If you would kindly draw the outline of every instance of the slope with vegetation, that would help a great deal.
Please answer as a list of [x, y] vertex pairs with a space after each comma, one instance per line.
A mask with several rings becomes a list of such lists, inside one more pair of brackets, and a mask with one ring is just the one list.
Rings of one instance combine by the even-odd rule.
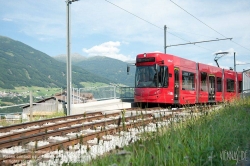
[[[29, 87], [33, 86], [44, 87], [66, 87], [66, 64], [58, 61], [46, 54], [20, 42], [11, 39], [6, 37], [0, 36], [0, 88], [9, 89], [13, 89], [16, 87], [24, 86]], [[97, 82], [110, 83], [110, 80], [100, 76], [98, 76], [83, 69], [74, 65], [72, 68], [72, 83], [78, 87], [82, 87], [81, 82]]]
[[[84, 58], [84, 56], [80, 56], [79, 54], [72, 54], [72, 63], [76, 66], [78, 66], [92, 73], [106, 78], [110, 80], [115, 83], [118, 83], [123, 84], [129, 86], [134, 86], [134, 82], [135, 66], [131, 66], [130, 69], [131, 69], [129, 75], [127, 75], [127, 65], [130, 63], [125, 62], [115, 59], [107, 57], [101, 56], [97, 56], [88, 58]], [[66, 60], [66, 55], [60, 55], [54, 57], [56, 60], [65, 62]]]
[[170, 165], [179, 166], [188, 165], [193, 166], [218, 165], [249, 165], [250, 143], [250, 120], [249, 122], [250, 114], [250, 98], [246, 99], [242, 99], [232, 103], [223, 108], [209, 112], [200, 109], [201, 116], [199, 117], [191, 113], [191, 118], [189, 119], [178, 118], [175, 122], [171, 121], [168, 128], [164, 128], [158, 127], [156, 132], [150, 133], [144, 133], [144, 136], [139, 140], [123, 148], [126, 153], [119, 154], [117, 150], [110, 154], [98, 158], [86, 164], [80, 163], [73, 163], [72, 166], [85, 165], [91, 166], [98, 165], [160, 165]]

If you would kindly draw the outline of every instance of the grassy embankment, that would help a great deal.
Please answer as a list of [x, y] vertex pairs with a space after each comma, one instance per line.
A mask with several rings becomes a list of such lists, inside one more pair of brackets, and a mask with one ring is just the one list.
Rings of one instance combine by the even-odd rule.
[[241, 160], [245, 160], [247, 154], [249, 157], [250, 135], [250, 98], [233, 102], [228, 106], [222, 108], [211, 112], [207, 112], [201, 109], [200, 111], [202, 115], [198, 117], [191, 113], [191, 119], [184, 120], [180, 118], [177, 123], [172, 123], [166, 128], [158, 128], [156, 133], [144, 133], [142, 139], [122, 148], [127, 152], [119, 156], [118, 149], [114, 152], [96, 159], [87, 164], [77, 163], [68, 165], [104, 165], [102, 166], [111, 165], [129, 165], [142, 166], [166, 165], [181, 166], [185, 165], [194, 166], [201, 165], [199, 166], [208, 165], [235, 165]]
[[[32, 121], [36, 121], [45, 119], [49, 119], [59, 117], [66, 116], [63, 111], [59, 111], [54, 113], [53, 113], [49, 115], [46, 115], [42, 117], [34, 117]], [[8, 126], [18, 124], [27, 122], [27, 119], [26, 121], [20, 118], [20, 120], [11, 120], [1, 119], [0, 122], [0, 126]]]
[[[65, 89], [61, 88], [49, 88], [33, 86], [31, 87], [26, 87], [23, 86], [19, 87], [15, 87], [15, 89], [4, 89], [0, 88], [0, 91], [8, 93], [8, 92], [21, 94], [21, 95], [25, 96], [29, 96], [30, 95], [30, 91], [32, 91], [32, 95], [35, 97], [39, 97], [40, 96], [45, 98], [48, 97], [52, 96], [57, 93], [60, 93]], [[82, 85], [87, 88], [90, 87], [94, 87], [111, 86], [109, 85], [104, 83], [98, 82], [93, 83], [91, 82], [81, 82], [81, 86]]]
[[47, 97], [45, 96], [49, 97], [56, 93], [59, 93], [61, 90], [61, 88], [48, 88], [32, 86], [33, 87], [17, 87], [14, 89], [4, 89], [0, 88], [0, 91], [4, 92], [5, 91], [6, 93], [9, 92], [22, 94], [24, 96], [28, 96], [30, 95], [30, 91], [32, 91], [32, 95], [35, 97], [40, 96]]

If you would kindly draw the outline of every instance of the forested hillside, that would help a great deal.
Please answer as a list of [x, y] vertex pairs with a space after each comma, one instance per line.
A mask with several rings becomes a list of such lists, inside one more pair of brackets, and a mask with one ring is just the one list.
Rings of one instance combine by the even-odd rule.
[[[23, 86], [56, 87], [66, 87], [66, 63], [60, 62], [46, 54], [18, 41], [16, 41], [6, 37], [0, 36], [0, 87], [6, 89], [13, 89], [14, 87]], [[72, 66], [72, 82], [75, 87], [82, 87], [80, 83], [83, 82], [97, 82], [110, 83], [110, 80], [107, 79], [89, 72], [77, 66]]]
[[[131, 66], [129, 75], [127, 75], [127, 62], [124, 62], [119, 60], [106, 57], [102, 56], [98, 56], [87, 58], [79, 57], [79, 54], [72, 54], [72, 63], [77, 66], [81, 67], [83, 69], [95, 74], [106, 78], [112, 81], [113, 82], [119, 83], [130, 86], [134, 86], [134, 84], [135, 66]], [[59, 56], [55, 56], [54, 58], [59, 61], [66, 61], [66, 55], [63, 56], [61, 55]]]

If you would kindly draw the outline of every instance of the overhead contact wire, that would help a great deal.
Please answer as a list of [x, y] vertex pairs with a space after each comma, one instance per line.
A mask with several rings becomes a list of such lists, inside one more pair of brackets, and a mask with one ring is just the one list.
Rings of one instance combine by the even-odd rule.
[[[205, 25], [209, 28], [211, 29], [222, 36], [226, 38], [227, 38], [227, 37], [213, 28], [204, 22], [199, 19], [189, 12], [176, 3], [171, 0], [170, 0], [171, 2], [181, 9], [187, 13], [200, 22]], [[247, 48], [243, 46], [232, 40], [231, 41], [241, 47], [246, 49], [246, 50], [250, 51], [250, 49]]]
[[[124, 11], [142, 20], [152, 25], [157, 28], [162, 29], [160, 30], [164, 30], [163, 28], [158, 26], [158, 25], [155, 24], [150, 22], [151, 21], [146, 21], [148, 20], [144, 19], [141, 17], [123, 8], [113, 3], [108, 0], [104, 0], [107, 2]], [[168, 31], [167, 33], [168, 33], [184, 41], [192, 43], [190, 42], [192, 41], [186, 40], [184, 39]], [[199, 46], [194, 44], [196, 46], [207, 50], [211, 51], [213, 51], [204, 47]], [[178, 6], [177, 3], [176, 5]]]
[[[134, 14], [131, 12], [113, 3], [107, 0], [104, 0], [107, 2], [115, 6], [128, 13], [146, 22], [162, 30], [165, 30], [163, 28], [156, 25], [140, 17], [135, 14]], [[189, 41], [184, 39], [170, 32], [167, 32], [170, 34], [184, 41], [189, 42], [191, 41]]]

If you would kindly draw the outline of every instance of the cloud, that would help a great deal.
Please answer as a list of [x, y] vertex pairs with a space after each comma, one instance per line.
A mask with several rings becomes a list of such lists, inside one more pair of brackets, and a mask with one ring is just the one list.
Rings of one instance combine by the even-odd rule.
[[[213, 63], [214, 56], [210, 56], [218, 50], [232, 52], [219, 60], [219, 64], [226, 66], [233, 63], [233, 52], [237, 52], [236, 59], [240, 61], [247, 60], [249, 56], [249, 46], [247, 45], [250, 41], [250, 9], [250, 5], [249, 0], [227, 1], [211, 1], [207, 0], [201, 1], [196, 0], [184, 1], [176, 0], [174, 2], [203, 22], [199, 21], [170, 1], [155, 0], [153, 3], [151, 0], [144, 0], [142, 5], [142, 0], [108, 0], [112, 3], [105, 1], [84, 0], [75, 2], [71, 4], [71, 41], [76, 45], [72, 47], [72, 52], [78, 52], [82, 50], [90, 56], [100, 55], [123, 60], [131, 59], [129, 55], [134, 58], [137, 53], [152, 52], [156, 50], [164, 51], [163, 42], [163, 28], [165, 24], [168, 27], [167, 32], [167, 45], [180, 44], [190, 42], [205, 41], [218, 38], [233, 38], [233, 41], [225, 40], [214, 42], [209, 42], [168, 48], [167, 53], [190, 59], [197, 62], [206, 63]], [[26, 0], [17, 5], [15, 1], [7, 1], [0, 6], [0, 16], [5, 22], [10, 21], [14, 23], [7, 26], [13, 25], [17, 32], [33, 38], [40, 42], [36, 48], [45, 48], [49, 52], [56, 50], [60, 53], [48, 53], [50, 54], [60, 54], [63, 47], [65, 47], [66, 29], [66, 5], [65, 1], [59, 0], [50, 0], [38, 1]], [[53, 49], [41, 45], [49, 43], [61, 45]], [[119, 42], [108, 42], [98, 45], [95, 43], [101, 43], [104, 41], [121, 41]], [[88, 41], [86, 48], [82, 49], [85, 41]], [[237, 70], [241, 70], [244, 65], [238, 65]], [[20, 37], [20, 41], [25, 40]], [[227, 57], [232, 59], [227, 61]]]
[[217, 67], [217, 65], [213, 63], [209, 63], [206, 65], [215, 66]]
[[230, 67], [228, 66], [220, 65], [220, 68], [226, 69], [230, 69]]
[[[57, 3], [60, 1], [56, 0], [50, 1], [48, 6], [48, 1], [40, 1], [34, 4], [32, 0], [27, 0], [17, 5], [13, 2], [6, 2], [4, 7], [8, 9], [2, 16], [2, 21], [12, 21], [16, 28], [18, 32], [26, 35], [34, 37], [38, 40], [43, 41], [48, 41], [54, 38], [54, 40], [58, 39], [65, 38], [66, 34], [66, 29], [65, 12], [65, 3]], [[62, 6], [64, 7], [63, 9], [62, 11]], [[57, 6], [57, 8], [54, 7]]]
[[90, 56], [104, 56], [116, 59], [123, 61], [127, 61], [131, 60], [130, 56], [127, 56], [120, 53], [120, 49], [118, 47], [122, 44], [118, 41], [114, 42], [112, 41], [108, 41], [110, 42], [106, 42], [99, 45], [93, 46], [92, 48], [86, 49], [88, 48], [83, 48], [83, 52], [87, 53], [89, 57]]
[[14, 21], [12, 19], [6, 18], [1, 19], [4, 21], [8, 21], [9, 22]]
[[236, 59], [236, 65], [248, 65], [250, 63], [246, 62], [238, 61]]

